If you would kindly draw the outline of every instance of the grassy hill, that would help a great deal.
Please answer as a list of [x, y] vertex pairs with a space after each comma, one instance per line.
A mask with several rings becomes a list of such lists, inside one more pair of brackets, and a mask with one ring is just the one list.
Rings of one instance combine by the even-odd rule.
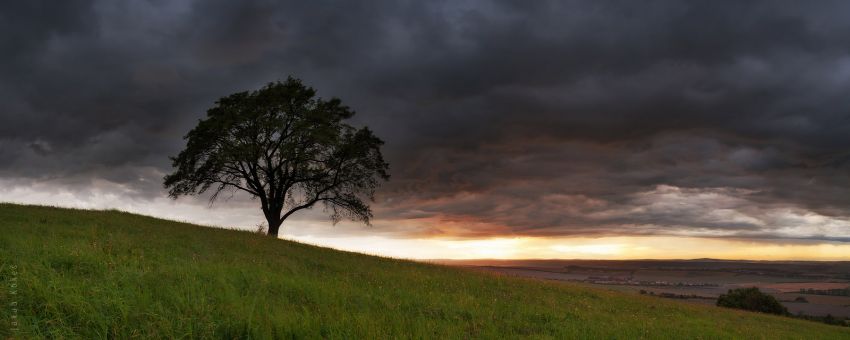
[[[793, 319], [689, 304], [574, 285], [497, 276], [463, 269], [348, 253], [260, 236], [250, 233], [209, 228], [113, 211], [92, 211], [0, 204], [0, 278], [5, 285], [0, 290], [0, 335], [27, 338], [378, 338], [495, 338], [506, 337], [561, 338], [647, 338], [850, 339], [850, 329]], [[11, 333], [12, 302], [16, 302], [20, 331]], [[17, 282], [17, 294], [13, 295], [12, 282]]]

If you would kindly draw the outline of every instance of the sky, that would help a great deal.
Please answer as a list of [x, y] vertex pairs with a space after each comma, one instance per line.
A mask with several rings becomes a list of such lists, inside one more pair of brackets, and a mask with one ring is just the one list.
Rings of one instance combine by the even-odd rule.
[[112, 208], [220, 227], [254, 229], [263, 219], [258, 202], [238, 193], [210, 204], [205, 196], [169, 200], [161, 180], [171, 169], [170, 159], [186, 144], [182, 138], [219, 98], [294, 75], [326, 98], [337, 97], [358, 112], [351, 124], [369, 127], [386, 142], [383, 149], [392, 178], [377, 191], [372, 227], [344, 222], [333, 226], [320, 207], [293, 216], [283, 224], [282, 237], [336, 248], [404, 258], [699, 258], [850, 260], [850, 21], [847, 1], [359, 1], [31, 1], [0, 4], [0, 201], [101, 209]]

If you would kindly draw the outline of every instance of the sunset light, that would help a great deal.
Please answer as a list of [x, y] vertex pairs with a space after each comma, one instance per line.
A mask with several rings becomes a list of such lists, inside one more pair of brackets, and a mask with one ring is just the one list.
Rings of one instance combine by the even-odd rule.
[[803, 242], [787, 242], [780, 244], [769, 242], [715, 238], [677, 237], [645, 237], [558, 238], [526, 237], [464, 240], [460, 239], [397, 239], [377, 237], [353, 237], [339, 238], [293, 237], [293, 239], [308, 243], [352, 251], [389, 256], [399, 258], [422, 259], [691, 259], [696, 258], [774, 260], [850, 260], [850, 245], [840, 242], [823, 243]]

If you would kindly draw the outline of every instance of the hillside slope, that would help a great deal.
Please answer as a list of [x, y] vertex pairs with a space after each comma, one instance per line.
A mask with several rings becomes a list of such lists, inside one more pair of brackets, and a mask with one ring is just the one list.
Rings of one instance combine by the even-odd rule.
[[[240, 232], [209, 228], [113, 211], [92, 211], [0, 204], [0, 278], [5, 283], [0, 295], [3, 306], [17, 301], [20, 329], [14, 334], [10, 327], [14, 311], [6, 306], [0, 311], [0, 335], [27, 338], [259, 338], [467, 338], [471, 337], [600, 338], [749, 338], [850, 339], [850, 329], [792, 319], [682, 303], [567, 284], [511, 278], [453, 268], [342, 252]], [[18, 282], [17, 294], [12, 294], [11, 282]]]

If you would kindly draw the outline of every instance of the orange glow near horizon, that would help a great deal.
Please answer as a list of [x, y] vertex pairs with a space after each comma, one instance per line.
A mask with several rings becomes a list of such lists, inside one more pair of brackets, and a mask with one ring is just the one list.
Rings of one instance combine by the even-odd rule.
[[584, 238], [572, 237], [550, 238], [532, 237], [494, 238], [467, 240], [432, 238], [414, 239], [397, 239], [373, 236], [369, 237], [315, 237], [305, 236], [292, 238], [297, 241], [344, 250], [398, 258], [415, 259], [687, 259], [704, 258], [746, 260], [850, 260], [850, 245], [836, 242], [808, 243], [775, 243], [734, 239], [653, 236]]
[[[342, 250], [406, 259], [688, 259], [703, 258], [753, 260], [850, 260], [850, 242], [808, 241], [802, 240], [713, 238], [694, 236], [525, 237], [485, 236], [478, 238], [453, 238], [447, 235], [475, 230], [469, 226], [479, 227], [496, 232], [509, 232], [509, 229], [473, 221], [458, 221], [440, 224], [438, 231], [447, 236], [393, 237], [375, 233], [367, 227], [352, 223], [343, 223], [330, 230], [327, 221], [303, 220], [284, 228], [284, 238]], [[28, 204], [41, 204], [88, 209], [115, 209], [152, 216], [182, 220], [204, 225], [237, 226], [249, 221], [263, 220], [257, 211], [247, 208], [219, 206], [215, 209], [162, 198], [154, 201], [121, 201], [119, 195], [96, 192], [84, 200], [66, 191], [53, 192], [36, 190], [30, 187], [18, 188], [13, 187], [5, 192], [0, 191], [0, 201]], [[427, 226], [438, 221], [424, 219], [383, 221], [389, 225], [401, 225], [410, 230], [429, 230]], [[235, 229], [254, 230], [252, 224]], [[288, 234], [293, 228], [303, 233], [299, 235]]]

